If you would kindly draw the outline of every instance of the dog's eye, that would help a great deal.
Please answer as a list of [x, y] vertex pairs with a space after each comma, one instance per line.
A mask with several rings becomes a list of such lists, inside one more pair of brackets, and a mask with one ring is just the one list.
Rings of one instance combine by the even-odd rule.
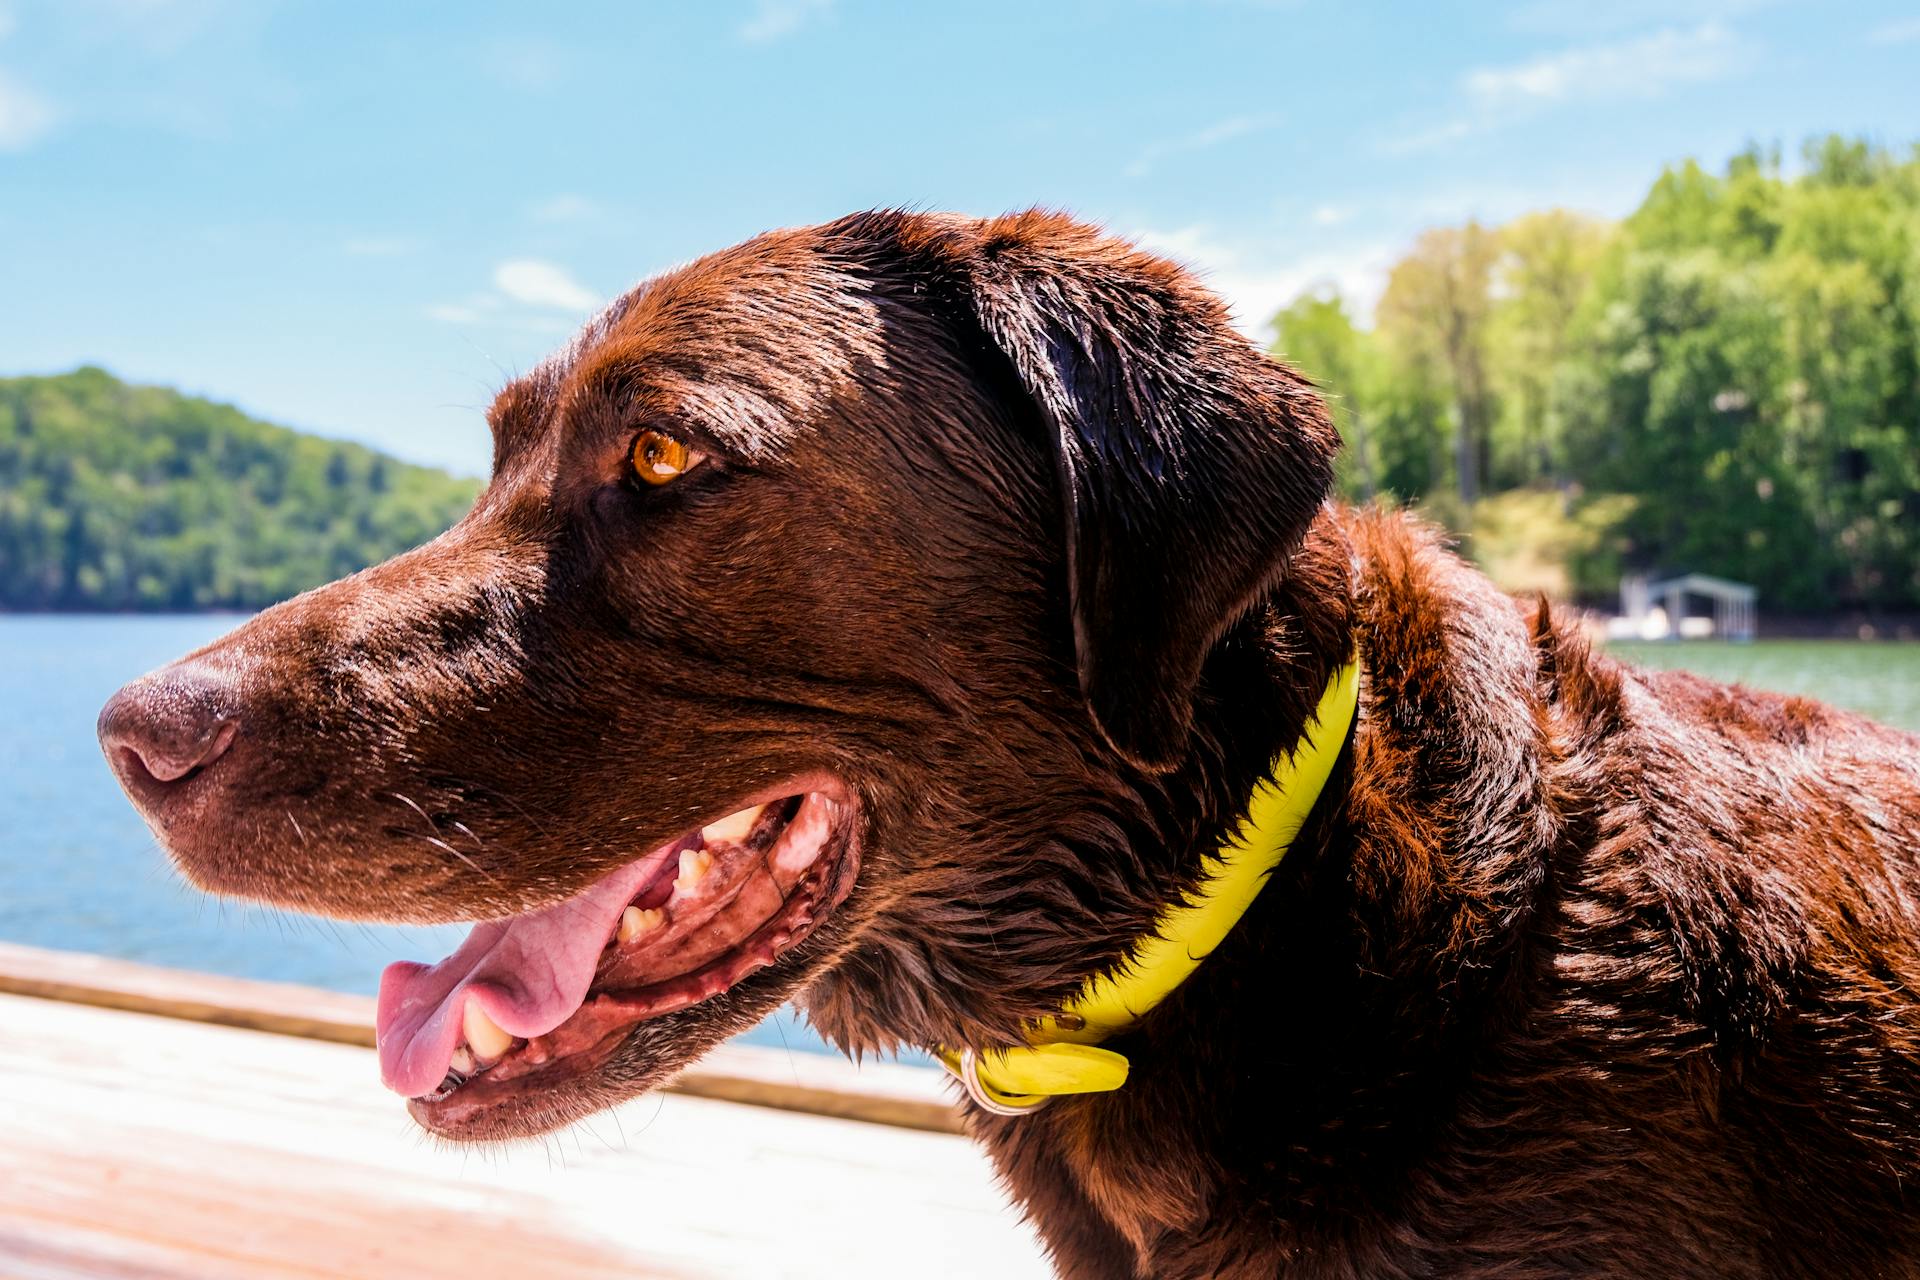
[[667, 484], [698, 464], [704, 456], [681, 441], [654, 430], [644, 430], [636, 436], [630, 448], [630, 463], [635, 476], [645, 484], [657, 486]]

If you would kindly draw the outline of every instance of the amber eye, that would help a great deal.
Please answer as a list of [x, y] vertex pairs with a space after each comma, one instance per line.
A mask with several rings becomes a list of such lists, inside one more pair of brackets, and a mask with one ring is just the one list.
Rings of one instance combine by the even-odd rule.
[[668, 483], [690, 469], [698, 461], [699, 455], [682, 442], [657, 431], [647, 430], [636, 435], [630, 450], [630, 462], [635, 475], [646, 484], [658, 486]]

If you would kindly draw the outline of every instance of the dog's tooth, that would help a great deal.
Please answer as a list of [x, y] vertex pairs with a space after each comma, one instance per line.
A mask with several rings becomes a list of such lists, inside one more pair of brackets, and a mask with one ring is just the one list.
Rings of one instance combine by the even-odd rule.
[[744, 840], [751, 831], [765, 806], [761, 805], [737, 811], [702, 829], [700, 834], [708, 844], [718, 841], [737, 842]]
[[455, 1049], [450, 1064], [450, 1070], [463, 1076], [470, 1076], [474, 1071], [477, 1065], [472, 1052], [467, 1046], [463, 1045]]
[[673, 886], [677, 893], [689, 893], [696, 887], [712, 866], [713, 856], [704, 849], [688, 849], [680, 852], [679, 871]]
[[665, 921], [665, 913], [658, 908], [644, 909], [629, 905], [622, 913], [617, 935], [619, 943], [625, 944], [661, 927]]
[[512, 1045], [514, 1038], [495, 1023], [476, 1001], [470, 998], [465, 1004], [463, 1011], [463, 1035], [478, 1060], [490, 1061], [502, 1056]]

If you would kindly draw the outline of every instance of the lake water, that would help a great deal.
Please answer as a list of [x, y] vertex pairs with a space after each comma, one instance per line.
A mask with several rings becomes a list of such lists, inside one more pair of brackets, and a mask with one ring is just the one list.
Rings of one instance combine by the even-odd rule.
[[1614, 643], [1607, 650], [1630, 662], [1649, 667], [1688, 669], [1715, 679], [1808, 696], [1863, 713], [1887, 725], [1920, 732], [1920, 643], [1801, 640], [1739, 644], [1707, 641]]
[[[396, 958], [435, 958], [452, 949], [461, 934], [458, 929], [397, 929], [334, 924], [205, 897], [182, 884], [122, 796], [95, 743], [93, 725], [98, 709], [118, 685], [226, 631], [237, 618], [197, 615], [148, 617], [0, 616], [0, 834], [0, 938], [43, 946], [107, 954], [152, 963], [371, 994], [384, 964]], [[1830, 641], [1616, 646], [1616, 650], [1650, 666], [1687, 666], [1709, 675], [1818, 697], [1920, 731], [1920, 646]], [[785, 1014], [748, 1034], [749, 1041], [826, 1051], [795, 1017]]]

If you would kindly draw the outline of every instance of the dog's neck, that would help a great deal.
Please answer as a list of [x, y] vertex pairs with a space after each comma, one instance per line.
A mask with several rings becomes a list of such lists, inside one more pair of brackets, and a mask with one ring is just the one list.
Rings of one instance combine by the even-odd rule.
[[[1303, 738], [1337, 670], [1356, 654], [1357, 639], [1351, 544], [1332, 517], [1323, 515], [1310, 529], [1280, 584], [1221, 640], [1208, 663], [1196, 708], [1192, 756], [1183, 768], [1160, 782], [1154, 798], [1164, 838], [1161, 848], [1140, 851], [1179, 883], [1171, 897], [1162, 885], [1162, 900], [1174, 901], [1246, 815], [1249, 800], [1265, 780], [1274, 760], [1292, 752]], [[1336, 794], [1345, 779], [1335, 776], [1324, 789]], [[1338, 794], [1326, 798], [1337, 807]]]
[[1301, 735], [1274, 756], [1269, 773], [1256, 784], [1244, 816], [1207, 862], [1193, 888], [1165, 908], [1151, 933], [1141, 938], [1120, 966], [1091, 978], [1061, 1011], [1035, 1024], [1021, 1045], [985, 1048], [936, 1046], [935, 1053], [977, 1106], [998, 1115], [1023, 1115], [1063, 1096], [1122, 1088], [1130, 1066], [1125, 1056], [1104, 1043], [1129, 1031], [1182, 985], [1238, 924], [1304, 827], [1344, 751], [1357, 709], [1359, 663], [1351, 658], [1336, 668]]
[[[940, 863], [919, 871], [925, 886], [911, 886], [911, 910], [897, 911], [808, 992], [809, 1018], [831, 1041], [854, 1052], [880, 1052], [899, 1045], [1007, 1046], [1021, 1043], [1035, 1022], [1059, 1011], [1093, 977], [1122, 964], [1168, 909], [1190, 895], [1217, 850], [1245, 815], [1248, 801], [1276, 757], [1296, 744], [1334, 671], [1354, 649], [1351, 549], [1336, 520], [1323, 514], [1290, 559], [1284, 579], [1217, 642], [1199, 682], [1186, 761], [1169, 773], [1145, 774], [1100, 751], [1090, 721], [1082, 745], [1058, 736], [1011, 736], [1002, 748], [1027, 770], [1019, 800], [1030, 843], [1004, 844], [1011, 823], [969, 821], [969, 792], [931, 798], [952, 805], [923, 821], [960, 837]], [[1344, 781], [1337, 773], [1326, 789], [1335, 801]], [[969, 868], [964, 880], [944, 868], [957, 863]]]
[[[1338, 530], [1318, 529], [1269, 607], [1262, 651], [1251, 656], [1230, 646], [1216, 656], [1219, 691], [1241, 693], [1210, 705], [1204, 740], [1218, 743], [1219, 780], [1201, 770], [1175, 796], [1195, 819], [1185, 857], [1204, 856], [1206, 805], [1227, 805], [1278, 741], [1298, 730], [1302, 681], [1321, 678], [1316, 659], [1356, 639], [1368, 678], [1360, 728], [1317, 813], [1234, 933], [1156, 1013], [1116, 1044], [1134, 1063], [1127, 1088], [1016, 1118], [975, 1121], [1010, 1183], [1030, 1206], [1083, 1237], [1057, 1241], [1075, 1256], [1103, 1260], [1088, 1275], [1152, 1274], [1158, 1246], [1225, 1213], [1258, 1211], [1276, 1238], [1308, 1220], [1336, 1231], [1343, 1196], [1389, 1194], [1369, 1180], [1388, 1176], [1450, 1108], [1461, 1061], [1457, 1046], [1497, 1010], [1525, 955], [1525, 928], [1542, 883], [1545, 848], [1563, 829], [1541, 776], [1540, 644], [1555, 646], [1555, 662], [1573, 670], [1582, 654], [1540, 615], [1532, 643], [1512, 602], [1443, 551], [1427, 531], [1386, 516], [1345, 516], [1357, 555]], [[1528, 840], [1487, 842], [1487, 828], [1527, 832]], [[1052, 1216], [1047, 1201], [1076, 1206]]]
[[[1138, 800], [1126, 832], [1128, 847], [1105, 852], [1105, 862], [1130, 873], [1098, 907], [1109, 945], [1099, 954], [1082, 951], [1082, 962], [1036, 1012], [1049, 1014], [1071, 1001], [1089, 981], [1128, 965], [1170, 911], [1193, 899], [1217, 862], [1218, 852], [1240, 832], [1255, 793], [1268, 783], [1273, 763], [1296, 752], [1356, 646], [1351, 544], [1332, 515], [1323, 515], [1309, 530], [1280, 583], [1221, 638], [1207, 662], [1196, 700], [1189, 758], [1181, 767], [1162, 775], [1125, 774], [1114, 781]], [[1339, 808], [1346, 772], [1330, 767], [1311, 782], [1316, 797], [1326, 793], [1323, 808]], [[1019, 1044], [1022, 1032], [974, 1041], [982, 1045]]]

